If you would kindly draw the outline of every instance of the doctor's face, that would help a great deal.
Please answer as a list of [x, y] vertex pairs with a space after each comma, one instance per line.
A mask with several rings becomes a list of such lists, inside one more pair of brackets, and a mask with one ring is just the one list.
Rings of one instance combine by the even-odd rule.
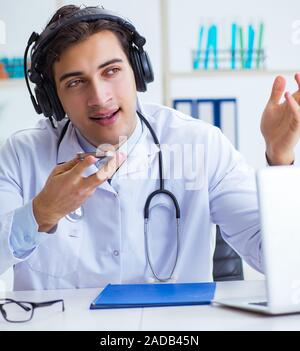
[[96, 147], [104, 143], [114, 145], [119, 144], [119, 137], [129, 137], [133, 131], [136, 125], [136, 87], [133, 71], [118, 39], [111, 31], [105, 30], [92, 35], [85, 40], [66, 49], [54, 65], [54, 76], [58, 95], [66, 113], [75, 126], [88, 141]]

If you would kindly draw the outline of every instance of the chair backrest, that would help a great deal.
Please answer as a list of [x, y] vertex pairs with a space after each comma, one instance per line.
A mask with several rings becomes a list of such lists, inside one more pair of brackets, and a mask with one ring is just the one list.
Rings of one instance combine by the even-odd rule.
[[213, 259], [213, 275], [214, 281], [223, 281], [244, 280], [242, 261], [240, 257], [223, 239], [220, 233], [219, 227], [217, 225], [216, 234], [216, 246]]

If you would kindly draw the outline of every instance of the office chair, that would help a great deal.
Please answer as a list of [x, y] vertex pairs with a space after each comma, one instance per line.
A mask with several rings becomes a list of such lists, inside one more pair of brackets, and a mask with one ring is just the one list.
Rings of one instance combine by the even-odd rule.
[[220, 233], [219, 227], [217, 225], [216, 232], [216, 246], [213, 259], [213, 275], [214, 281], [223, 281], [244, 280], [242, 261], [240, 257], [223, 239]]

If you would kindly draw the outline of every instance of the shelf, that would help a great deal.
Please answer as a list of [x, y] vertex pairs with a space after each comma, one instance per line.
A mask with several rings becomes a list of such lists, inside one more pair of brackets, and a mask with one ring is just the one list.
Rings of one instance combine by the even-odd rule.
[[204, 70], [185, 72], [170, 72], [169, 76], [171, 79], [194, 78], [205, 77], [209, 77], [230, 76], [232, 77], [237, 76], [242, 76], [269, 75], [273, 76], [280, 75], [293, 75], [298, 71], [286, 70], [233, 70], [230, 69], [226, 70]]
[[12, 79], [0, 79], [0, 88], [7, 87], [19, 87], [26, 86], [25, 79], [23, 78], [16, 78]]

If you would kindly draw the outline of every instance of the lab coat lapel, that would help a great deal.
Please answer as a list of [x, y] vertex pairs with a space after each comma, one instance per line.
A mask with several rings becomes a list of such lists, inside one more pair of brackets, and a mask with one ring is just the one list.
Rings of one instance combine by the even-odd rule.
[[155, 157], [159, 150], [158, 146], [154, 143], [151, 135], [146, 126], [144, 124], [143, 128], [144, 128], [141, 138], [137, 144], [128, 156], [127, 159], [120, 168], [117, 173], [117, 176], [123, 179], [126, 178], [136, 177], [140, 174], [144, 174], [148, 171], [151, 166], [152, 162], [154, 161]]
[[64, 136], [59, 147], [57, 157], [57, 162], [58, 164], [62, 163], [67, 162], [75, 158], [77, 153], [79, 152], [83, 152], [82, 148], [81, 147], [78, 142], [74, 127], [73, 127], [72, 123], [70, 123]]
[[[139, 177], [139, 174], [144, 175], [148, 171], [156, 157], [157, 153], [159, 152], [159, 148], [154, 142], [151, 134], [146, 125], [143, 125], [143, 132], [141, 138], [130, 154], [127, 159], [117, 172], [117, 176], [121, 178]], [[150, 119], [150, 116], [147, 116], [142, 104], [137, 96], [137, 109], [146, 119]]]

